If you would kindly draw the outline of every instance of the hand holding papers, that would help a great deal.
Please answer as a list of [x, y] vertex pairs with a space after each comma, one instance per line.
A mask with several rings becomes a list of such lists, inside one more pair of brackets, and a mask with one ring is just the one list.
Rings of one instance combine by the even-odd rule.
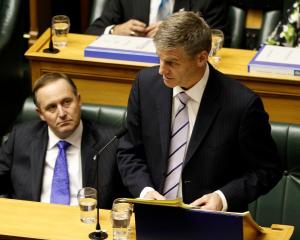
[[112, 59], [130, 61], [134, 61], [154, 63], [159, 63], [159, 59], [156, 54], [156, 50], [152, 39], [143, 37], [122, 36], [114, 35], [102, 35], [96, 40], [91, 44], [85, 48], [84, 52], [84, 56], [87, 57], [105, 58]]

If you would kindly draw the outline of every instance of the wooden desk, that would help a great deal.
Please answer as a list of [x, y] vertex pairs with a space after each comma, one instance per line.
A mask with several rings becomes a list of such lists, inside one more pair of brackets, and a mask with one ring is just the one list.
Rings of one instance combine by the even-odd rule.
[[[85, 224], [80, 221], [79, 216], [80, 211], [78, 207], [72, 206], [72, 207], [60, 205], [48, 204], [36, 202], [5, 199], [0, 199], [0, 239], [10, 240], [11, 239], [38, 239], [61, 240], [82, 240], [89, 239], [88, 235], [95, 230], [95, 224]], [[101, 229], [107, 231], [108, 235], [108, 239], [112, 239], [112, 229], [110, 221], [110, 210], [100, 210], [100, 219]], [[135, 239], [135, 235], [134, 218], [132, 218], [132, 227], [130, 239]]]
[[[94, 231], [96, 225], [92, 224], [84, 224], [79, 221], [79, 208], [60, 205], [48, 204], [36, 202], [25, 201], [6, 199], [0, 199], [0, 239], [10, 240], [11, 239], [37, 239], [60, 240], [81, 240], [88, 239], [88, 234]], [[293, 227], [285, 225], [272, 225], [272, 228], [265, 228], [266, 234], [257, 240], [289, 240], [293, 232]], [[110, 214], [109, 210], [100, 210], [100, 220], [101, 228], [107, 230], [108, 235], [108, 239], [112, 239], [112, 231], [110, 221]], [[132, 219], [130, 240], [136, 240], [134, 219]]]
[[[73, 78], [82, 96], [83, 102], [96, 103], [101, 103], [113, 105], [121, 105], [126, 106], [128, 97], [132, 82], [135, 78], [137, 72], [141, 69], [154, 65], [147, 63], [122, 61], [91, 58], [84, 58], [83, 51], [86, 46], [96, 39], [95, 36], [76, 34], [69, 34], [69, 38], [68, 47], [63, 49], [57, 54], [49, 54], [43, 53], [43, 49], [48, 47], [49, 35], [48, 29], [25, 54], [30, 61], [31, 67], [31, 75], [33, 83], [40, 75], [49, 72], [64, 72]], [[235, 49], [227, 49], [225, 48], [220, 51], [221, 61], [216, 68], [225, 74], [240, 81], [247, 86], [255, 91], [262, 97], [266, 109], [269, 114], [272, 121], [278, 121], [296, 123], [300, 123], [300, 77], [288, 77], [265, 75], [253, 74], [247, 73], [247, 65], [250, 60], [255, 55], [255, 51]]]

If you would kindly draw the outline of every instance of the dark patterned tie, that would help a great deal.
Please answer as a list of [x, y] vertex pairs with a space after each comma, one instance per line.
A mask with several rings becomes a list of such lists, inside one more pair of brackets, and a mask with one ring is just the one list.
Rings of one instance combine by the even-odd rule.
[[182, 92], [177, 95], [180, 103], [177, 111], [175, 117], [172, 128], [172, 132], [171, 136], [170, 145], [167, 174], [165, 180], [164, 191], [163, 195], [168, 199], [175, 199], [177, 196], [180, 179], [182, 168], [183, 163], [185, 156], [186, 149], [188, 136], [189, 127], [189, 123], [188, 112], [186, 104], [189, 98], [189, 96], [184, 92]]
[[50, 202], [52, 203], [69, 205], [70, 203], [70, 198], [69, 179], [67, 162], [66, 151], [67, 149], [70, 145], [71, 144], [65, 141], [60, 141], [56, 144], [59, 149], [58, 155], [55, 164], [54, 172], [52, 182], [52, 186]]
[[159, 6], [158, 13], [158, 20], [164, 20], [169, 16], [170, 16], [172, 12], [171, 11], [171, 10], [169, 6], [169, 1], [171, 0], [161, 0], [161, 2]]

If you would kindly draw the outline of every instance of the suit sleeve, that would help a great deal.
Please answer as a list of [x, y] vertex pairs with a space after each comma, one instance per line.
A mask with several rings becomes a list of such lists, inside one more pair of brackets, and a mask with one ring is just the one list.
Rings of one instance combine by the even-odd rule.
[[224, 33], [226, 43], [229, 42], [230, 37], [228, 21], [228, 1], [220, 0], [208, 0], [204, 1], [194, 0], [192, 3], [191, 10], [200, 13], [200, 16], [202, 16], [210, 27], [222, 30]]
[[0, 149], [0, 197], [6, 197], [10, 196], [11, 190], [11, 184], [10, 177], [11, 167], [13, 155], [13, 150], [14, 140], [15, 130], [13, 130], [8, 139], [8, 140], [3, 143]]
[[139, 76], [138, 74], [137, 79], [134, 83], [129, 97], [127, 119], [127, 127], [128, 131], [126, 135], [120, 139], [118, 150], [117, 152], [118, 156], [118, 164], [119, 168], [124, 184], [129, 190], [134, 197], [138, 197], [143, 188], [147, 186], [154, 188], [151, 179], [146, 162], [145, 153], [142, 136], [141, 129], [140, 99], [139, 86]]
[[267, 113], [264, 111], [261, 99], [255, 96], [250, 102], [242, 117], [239, 129], [239, 147], [240, 155], [245, 165], [243, 174], [238, 178], [231, 181], [220, 189], [224, 194], [228, 203], [228, 210], [239, 208], [240, 204], [247, 204], [253, 201], [261, 195], [266, 194], [269, 190], [273, 188], [280, 179], [282, 175], [282, 166], [277, 151], [276, 145], [272, 138], [270, 126]]
[[103, 11], [100, 17], [95, 20], [88, 28], [86, 32], [88, 34], [96, 35], [100, 35], [104, 33], [106, 27], [122, 23], [123, 16], [122, 7], [120, 0], [109, 0], [105, 3]]

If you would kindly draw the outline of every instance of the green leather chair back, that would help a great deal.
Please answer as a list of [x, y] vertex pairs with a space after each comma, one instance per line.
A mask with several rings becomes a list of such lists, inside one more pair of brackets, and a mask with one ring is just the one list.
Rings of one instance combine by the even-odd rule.
[[231, 34], [231, 41], [229, 47], [234, 48], [241, 48], [244, 34], [246, 18], [246, 12], [244, 9], [233, 6], [230, 6], [229, 9], [229, 31]]
[[[93, 121], [101, 125], [118, 129], [122, 127], [125, 121], [126, 117], [126, 108], [124, 107], [113, 106], [96, 104], [82, 104], [81, 108], [82, 112], [82, 117], [89, 120]], [[33, 119], [38, 119], [39, 117], [35, 110], [36, 108], [31, 98], [27, 98], [23, 106], [23, 108], [19, 115], [17, 119], [17, 123], [27, 121]]]
[[270, 10], [272, 11], [268, 11], [264, 12], [262, 22], [262, 26], [260, 31], [259, 32], [257, 43], [257, 48], [258, 48], [265, 42], [267, 38], [272, 32], [275, 28], [276, 26], [279, 22], [282, 16], [282, 15], [281, 11], [277, 10]]
[[272, 224], [286, 224], [295, 226], [295, 231], [292, 238], [294, 240], [300, 239], [300, 125], [292, 125], [285, 123], [272, 123], [272, 135], [278, 147], [278, 149], [284, 168], [283, 176], [281, 180], [273, 190], [264, 196], [261, 197], [254, 202], [250, 204], [250, 212], [258, 223], [263, 226], [269, 226]]
[[0, 108], [3, 113], [0, 119], [0, 137], [5, 134], [15, 119], [22, 106], [22, 104], [30, 89], [29, 82], [24, 79], [24, 70], [23, 66], [24, 58], [24, 41], [23, 36], [25, 24], [23, 15], [25, 11], [23, 10], [26, 3], [26, 1], [18, 0], [0, 0], [0, 75]]

